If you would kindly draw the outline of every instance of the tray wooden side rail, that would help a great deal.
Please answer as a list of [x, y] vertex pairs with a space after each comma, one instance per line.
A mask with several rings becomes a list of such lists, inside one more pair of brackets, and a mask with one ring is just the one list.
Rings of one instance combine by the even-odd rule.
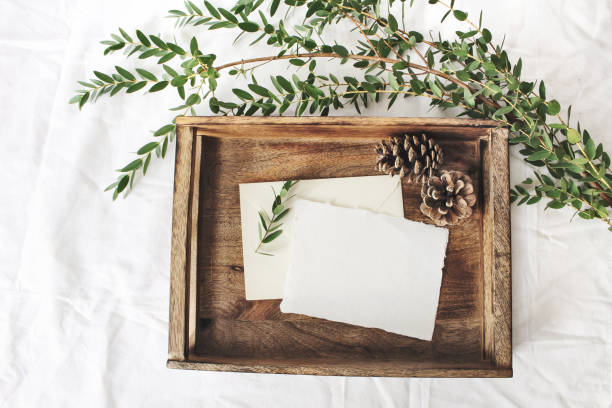
[[[417, 377], [512, 377], [510, 231], [508, 152], [508, 132], [493, 122], [467, 119], [335, 117], [182, 117], [177, 119], [178, 126], [173, 211], [168, 367], [201, 370], [324, 375]], [[426, 133], [435, 138], [445, 152], [445, 168], [467, 172], [472, 177], [478, 197], [473, 216], [459, 225], [451, 226], [433, 338], [430, 342], [372, 329], [298, 315], [280, 313], [279, 300], [245, 301], [238, 184], [274, 180], [376, 175], [374, 145], [379, 140], [403, 133]], [[403, 182], [404, 216], [409, 219], [430, 222], [420, 211], [420, 186]], [[398, 257], [398, 262], [411, 262], [398, 254], [380, 254]]]

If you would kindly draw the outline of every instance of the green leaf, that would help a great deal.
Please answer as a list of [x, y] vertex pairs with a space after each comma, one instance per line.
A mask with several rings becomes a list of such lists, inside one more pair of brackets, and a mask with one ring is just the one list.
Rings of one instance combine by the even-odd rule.
[[565, 207], [565, 204], [562, 202], [553, 200], [549, 202], [548, 203], [546, 207], [548, 208], [559, 209]]
[[270, 233], [280, 228], [285, 224], [281, 223], [276, 223], [276, 221], [275, 220], [275, 225], [271, 227], [268, 231], [268, 233]]
[[141, 77], [146, 80], [153, 81], [157, 81], [157, 79], [155, 75], [148, 71], [144, 69], [140, 68], [136, 68], [136, 70]]
[[576, 165], [572, 163], [564, 162], [556, 162], [558, 163], [554, 163], [550, 164], [550, 167], [557, 169], [558, 168], [563, 169], [567, 169], [570, 171], [577, 173], [581, 172], [583, 169], [583, 167]]
[[237, 88], [233, 88], [235, 89], [232, 89], [232, 92], [241, 99], [246, 100], [253, 100], [253, 98], [251, 94], [243, 90]]
[[167, 134], [175, 129], [175, 125], [173, 124], [169, 124], [163, 126], [156, 131], [154, 132], [153, 136], [162, 136]]
[[170, 82], [172, 86], [177, 87], [182, 87], [187, 81], [188, 80], [186, 76], [182, 75], [181, 75], [174, 77]]
[[170, 60], [176, 56], [176, 54], [175, 53], [170, 51], [171, 52], [168, 52], [160, 58], [157, 62], [158, 64], [162, 64]]
[[143, 169], [143, 174], [146, 175], [147, 170], [149, 166], [151, 159], [151, 153], [149, 153], [146, 158], [144, 162]]
[[165, 157], [168, 145], [168, 138], [166, 137], [163, 142], [162, 144], [161, 155], [163, 159]]
[[98, 71], [94, 71], [94, 75], [103, 81], [109, 83], [113, 83], [115, 82], [113, 78], [108, 75]]
[[197, 104], [198, 104], [201, 102], [201, 98], [197, 93], [193, 93], [195, 94], [192, 94], [186, 99], [185, 104], [187, 106], [191, 106]]
[[589, 159], [593, 160], [595, 157], [596, 151], [596, 147], [592, 139], [588, 138], [585, 143], [585, 151]]
[[291, 208], [286, 208], [286, 209], [276, 216], [275, 221], [277, 222], [287, 215], [289, 213], [290, 209]]
[[88, 100], [90, 96], [90, 94], [89, 92], [85, 92], [87, 93], [83, 94], [79, 102], [79, 109], [81, 109]]
[[104, 192], [111, 191], [109, 190], [115, 189], [115, 187], [120, 183], [118, 182], [119, 181], [115, 182], [107, 186], [104, 190]]
[[191, 38], [190, 45], [190, 50], [192, 55], [196, 55], [198, 50], [199, 50], [198, 43], [196, 38], [195, 36]]
[[460, 71], [456, 71], [455, 74], [459, 80], [460, 79], [462, 81], [469, 81], [470, 79], [470, 74], [467, 72], [463, 70], [458, 70]]
[[[427, 50], [426, 57], [428, 67], [431, 68], [433, 67], [435, 62], [433, 53], [430, 47], [430, 49]], [[478, 64], [480, 63], [477, 61], [473, 61]]]
[[268, 225], [265, 218], [262, 213], [262, 212], [257, 213], [259, 214], [260, 220], [262, 225], [266, 230], [268, 227]]
[[440, 22], [442, 23], [450, 14], [452, 10], [448, 10], [443, 16]]
[[134, 160], [121, 169], [117, 170], [119, 172], [126, 173], [124, 172], [129, 172], [133, 170], [135, 170], [141, 167], [143, 163], [141, 158], [137, 158], [139, 159]]
[[141, 59], [145, 59], [153, 56], [158, 54], [159, 50], [155, 49], [150, 49], [140, 54], [138, 58]]
[[225, 19], [235, 24], [238, 24], [238, 20], [232, 13], [225, 9], [221, 8], [218, 9], [218, 10]]
[[463, 89], [464, 95], [464, 99], [466, 103], [469, 107], [474, 107], [475, 105], [475, 100], [474, 96], [470, 91], [469, 89], [465, 88]]
[[269, 91], [265, 88], [259, 85], [255, 84], [248, 84], [249, 89], [255, 93], [261, 96], [268, 97], [270, 96]]
[[276, 12], [280, 3], [280, 0], [273, 0], [271, 6], [270, 11], [270, 15], [273, 16]]
[[398, 89], [399, 91], [399, 85], [396, 77], [394, 73], [393, 72], [389, 72], [388, 74], [389, 82], [392, 88], [397, 91]]
[[179, 75], [175, 70], [168, 66], [167, 65], [163, 65], [163, 67], [164, 71], [173, 78]]
[[317, 98], [323, 95], [320, 95], [321, 91], [316, 87], [307, 83], [304, 84], [304, 89], [306, 92], [307, 93], [314, 98]]
[[159, 144], [158, 142], [150, 142], [140, 148], [137, 152], [138, 155], [143, 155], [150, 152], [156, 148]]
[[133, 42], [132, 38], [121, 28], [119, 26], [119, 30], [121, 34], [126, 41], [130, 43]]
[[432, 90], [433, 94], [439, 98], [443, 97], [442, 96], [442, 92], [438, 86], [437, 86], [433, 80], [429, 80], [428, 83], [431, 90]]
[[533, 196], [535, 197], [531, 197], [526, 203], [526, 204], [531, 205], [536, 203], [540, 201], [543, 198], [540, 196]]
[[238, 24], [238, 27], [244, 31], [249, 32], [255, 32], [259, 30], [259, 26], [257, 23], [250, 21], [246, 21], [248, 22], [243, 22]]
[[546, 146], [549, 151], [553, 150], [553, 146], [552, 141], [547, 133], [545, 133], [545, 132], [541, 134], [542, 138], [543, 139]]
[[119, 181], [116, 188], [115, 193], [118, 194], [122, 192], [127, 186], [130, 178], [128, 175], [124, 175]]
[[513, 106], [507, 105], [508, 106], [504, 106], [497, 110], [495, 112], [493, 116], [494, 117], [500, 117], [513, 111]]
[[288, 180], [283, 183], [282, 190], [288, 191], [291, 187], [297, 183], [297, 181]]
[[276, 215], [280, 214], [286, 208], [281, 204], [279, 204], [275, 206], [273, 210], [273, 214]]
[[348, 51], [344, 46], [336, 44], [332, 48], [334, 52], [343, 58], [347, 57], [349, 55]]
[[567, 131], [567, 138], [569, 143], [571, 144], [575, 144], [581, 141], [581, 135], [576, 129], [570, 128]]
[[388, 19], [389, 27], [392, 32], [394, 32], [398, 30], [398, 25], [397, 21], [393, 15], [391, 14], [389, 14]]
[[542, 100], [546, 100], [546, 90], [544, 81], [540, 81], [539, 88], [539, 95]]
[[281, 76], [277, 76], [276, 79], [280, 86], [289, 93], [294, 93], [294, 90], [292, 85], [288, 80]]
[[158, 37], [154, 35], [151, 35], [149, 36], [151, 40], [158, 48], [162, 49], [166, 49], [167, 47], [166, 43]]
[[539, 150], [535, 152], [530, 154], [527, 158], [528, 161], [536, 161], [543, 160], [549, 157], [550, 154], [551, 153], [545, 150]]
[[492, 35], [488, 29], [484, 28], [482, 30], [483, 38], [487, 43], [492, 41]]
[[69, 99], [69, 104], [73, 104], [81, 101], [83, 94], [78, 94]]
[[294, 58], [289, 60], [289, 63], [296, 66], [302, 66], [306, 64], [306, 62], [300, 59], [296, 59]]
[[127, 88], [126, 93], [132, 93], [137, 91], [141, 89], [147, 85], [147, 83], [146, 81], [142, 81], [134, 84]]
[[555, 129], [563, 130], [567, 129], [567, 126], [563, 124], [559, 123], [551, 123], [553, 124], [548, 124], [548, 125], [550, 128]]
[[209, 76], [208, 81], [209, 83], [209, 87], [211, 91], [214, 91], [217, 87], [217, 82], [215, 77], [213, 76]]
[[151, 46], [151, 42], [149, 40], [146, 35], [139, 30], [136, 30], [136, 34], [141, 44], [148, 48]]
[[466, 20], [468, 15], [467, 13], [460, 10], [455, 10], [454, 9], [453, 14], [457, 20], [462, 21]]
[[217, 19], [220, 19], [221, 17], [221, 16], [215, 7], [211, 5], [208, 1], [204, 1], [205, 6], [211, 15]]
[[283, 230], [277, 230], [266, 237], [261, 241], [264, 243], [268, 243], [274, 240], [279, 236], [280, 236]]
[[513, 75], [518, 78], [520, 77], [522, 69], [522, 60], [520, 57], [518, 61], [515, 65], [513, 69]]
[[136, 80], [135, 76], [131, 73], [125, 69], [119, 66], [115, 66], [116, 71], [122, 76], [129, 81], [133, 81]]
[[547, 108], [547, 113], [550, 115], [557, 115], [560, 111], [561, 107], [558, 101], [554, 100], [553, 100], [549, 102]]
[[176, 54], [181, 55], [185, 55], [186, 53], [181, 47], [175, 44], [171, 43], [167, 43], [168, 48]]
[[160, 91], [167, 87], [167, 86], [169, 82], [167, 81], [162, 81], [153, 85], [149, 90], [149, 92], [155, 92]]

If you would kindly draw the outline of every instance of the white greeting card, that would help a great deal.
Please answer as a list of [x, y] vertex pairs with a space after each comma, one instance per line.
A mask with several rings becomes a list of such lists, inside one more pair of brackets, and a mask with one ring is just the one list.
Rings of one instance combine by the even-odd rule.
[[297, 313], [372, 328], [379, 328], [387, 331], [431, 341], [434, 328], [449, 230], [422, 223], [357, 209], [349, 209], [303, 200], [297, 200], [292, 206], [295, 214], [290, 267], [280, 308], [283, 313]]
[[[239, 185], [246, 300], [279, 299], [283, 297], [283, 290], [290, 259], [289, 249], [291, 241], [294, 216], [292, 209], [283, 220], [283, 233], [275, 240], [261, 248], [275, 256], [267, 256], [254, 253], [259, 241], [257, 225], [259, 221], [258, 211], [265, 209], [269, 215], [274, 197], [272, 187], [278, 194], [284, 181], [243, 184]], [[286, 206], [292, 208], [292, 202], [298, 198], [350, 208], [360, 208], [392, 216], [403, 217], [403, 202], [400, 182], [398, 177], [380, 176], [301, 180], [290, 191], [296, 196], [289, 201]]]

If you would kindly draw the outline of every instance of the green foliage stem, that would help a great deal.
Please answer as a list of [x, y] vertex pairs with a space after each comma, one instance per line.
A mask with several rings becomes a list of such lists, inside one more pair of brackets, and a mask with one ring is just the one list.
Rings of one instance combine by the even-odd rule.
[[[155, 58], [160, 69], [155, 73], [137, 67], [134, 73], [117, 65], [113, 73], [94, 71], [91, 80], [78, 82], [83, 86], [71, 100], [81, 108], [105, 95], [111, 97], [121, 92], [176, 90], [180, 103], [170, 111], [195, 115], [197, 107], [206, 101], [212, 113], [223, 115], [321, 114], [351, 105], [359, 112], [370, 104], [387, 100], [388, 109], [401, 97], [428, 96], [431, 106], [443, 109], [457, 108], [460, 116], [491, 119], [511, 129], [511, 144], [520, 144], [525, 162], [541, 170], [511, 190], [511, 200], [520, 204], [534, 204], [545, 198], [549, 200], [546, 207], [553, 209], [572, 207], [581, 218], [603, 220], [612, 228], [609, 212], [612, 201], [612, 175], [610, 171], [610, 155], [578, 124], [571, 124], [571, 105], [563, 118], [560, 103], [549, 97], [544, 81], [525, 80], [522, 76], [523, 60], [511, 61], [503, 43], [494, 46], [492, 32], [482, 26], [482, 12], [476, 24], [467, 13], [455, 7], [455, 1], [428, 0], [443, 8], [442, 22], [451, 17], [466, 25], [466, 31], [456, 31], [454, 38], [426, 38], [423, 34], [406, 28], [403, 0], [401, 19], [391, 12], [394, 0], [384, 3], [379, 0], [289, 0], [265, 2], [261, 0], [240, 0], [230, 9], [215, 7], [209, 0], [199, 4], [186, 0], [183, 10], [170, 10], [169, 17], [174, 18], [179, 29], [197, 31], [188, 44], [180, 44], [138, 30], [132, 35], [121, 29], [104, 43], [106, 55], [123, 50], [126, 56], [136, 55], [139, 59]], [[203, 35], [198, 34], [202, 28], [209, 30], [228, 29], [238, 32], [237, 39], [252, 36], [251, 45], [263, 41], [275, 51], [270, 55], [215, 65], [216, 55], [203, 53], [199, 44], [205, 44]], [[137, 159], [120, 169], [117, 181], [109, 186], [114, 198], [131, 187], [137, 170], [146, 171], [154, 151], [162, 158], [176, 131], [173, 120], [154, 133], [154, 139], [137, 150]], [[254, 73], [258, 67], [276, 60], [282, 60], [306, 74], [276, 75], [269, 78], [269, 86], [257, 80]], [[346, 75], [339, 78], [332, 73], [319, 73], [316, 60], [321, 58], [334, 59], [340, 64], [350, 64], [359, 75]], [[220, 80], [239, 76], [246, 78], [246, 87], [233, 87], [234, 99], [223, 101], [214, 94]], [[354, 42], [340, 43], [336, 39], [324, 40], [329, 27], [339, 24], [360, 36]], [[289, 26], [287, 15], [300, 11], [305, 16], [302, 23]], [[286, 14], [279, 19], [279, 10], [284, 9]]]

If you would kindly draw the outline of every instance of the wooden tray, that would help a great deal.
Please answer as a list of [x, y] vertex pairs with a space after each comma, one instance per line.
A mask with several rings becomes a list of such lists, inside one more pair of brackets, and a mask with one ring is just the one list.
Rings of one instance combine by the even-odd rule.
[[[219, 371], [360, 376], [481, 377], [512, 377], [510, 235], [507, 130], [496, 128], [495, 122], [460, 119], [441, 119], [342, 117], [313, 118], [271, 117], [183, 117], [177, 119], [178, 128], [173, 217], [168, 367]], [[278, 300], [245, 301], [238, 184], [262, 181], [376, 175], [374, 143], [391, 135], [421, 132], [432, 135], [445, 152], [445, 167], [470, 173], [479, 198], [473, 216], [459, 225], [451, 228], [433, 339], [425, 341], [372, 329], [280, 312]], [[429, 222], [419, 211], [420, 187], [403, 182], [404, 217], [415, 220]]]

